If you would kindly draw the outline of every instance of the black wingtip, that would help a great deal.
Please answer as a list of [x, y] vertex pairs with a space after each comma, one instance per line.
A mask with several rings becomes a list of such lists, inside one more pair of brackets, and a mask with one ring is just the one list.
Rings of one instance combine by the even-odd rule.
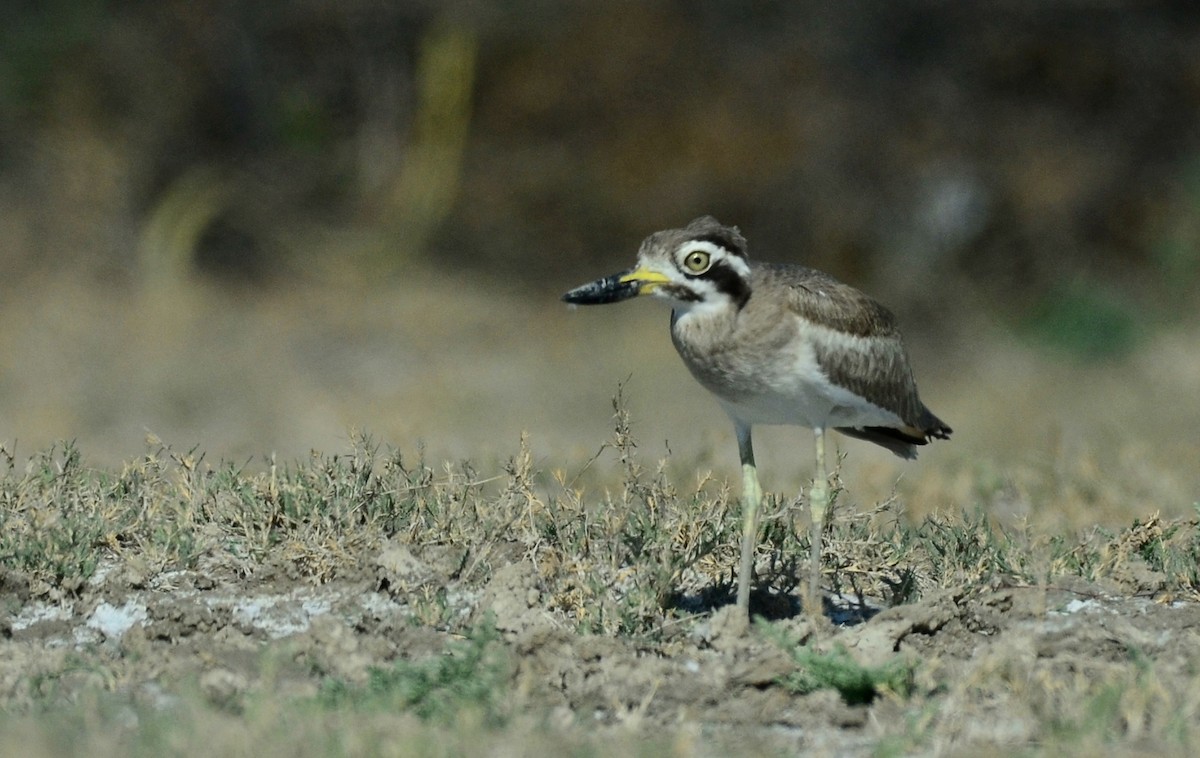
[[920, 421], [920, 426], [926, 438], [933, 439], [941, 439], [948, 440], [953, 431], [952, 429], [928, 409], [923, 407], [922, 417]]
[[910, 460], [917, 458], [916, 445], [924, 445], [927, 441], [923, 438], [910, 435], [899, 429], [877, 426], [865, 427], [836, 427], [837, 431], [848, 436], [876, 444], [890, 451], [899, 457]]

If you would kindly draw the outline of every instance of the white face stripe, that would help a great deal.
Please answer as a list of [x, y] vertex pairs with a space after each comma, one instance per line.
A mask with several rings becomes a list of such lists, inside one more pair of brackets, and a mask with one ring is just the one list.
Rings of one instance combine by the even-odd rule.
[[676, 263], [681, 271], [686, 271], [684, 260], [689, 253], [696, 251], [703, 251], [710, 254], [713, 265], [723, 260], [742, 278], [748, 278], [750, 274], [749, 266], [741, 256], [732, 253], [724, 247], [707, 240], [691, 240], [680, 246], [676, 253]]

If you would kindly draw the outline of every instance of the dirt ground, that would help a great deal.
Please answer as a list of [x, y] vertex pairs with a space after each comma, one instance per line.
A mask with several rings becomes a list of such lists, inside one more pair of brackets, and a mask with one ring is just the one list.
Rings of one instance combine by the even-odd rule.
[[[1162, 718], [1196, 718], [1196, 666], [1200, 658], [1200, 605], [1125, 594], [1117, 585], [999, 586], [933, 593], [917, 602], [852, 616], [826, 612], [846, 623], [814, 625], [808, 616], [785, 611], [771, 624], [789, 638], [831, 651], [840, 647], [868, 667], [900, 659], [916, 661], [912, 695], [883, 694], [864, 704], [847, 703], [834, 689], [794, 695], [779, 682], [797, 667], [791, 656], [760, 627], [746, 628], [732, 606], [709, 608], [682, 620], [659, 641], [578, 634], [561, 611], [549, 605], [534, 564], [519, 559], [469, 586], [453, 578], [462, 556], [442, 547], [420, 550], [394, 540], [361, 561], [361, 574], [321, 586], [289, 579], [285, 568], [262, 568], [249, 577], [223, 566], [144, 577], [132, 562], [107, 564], [71, 599], [10, 573], [4, 580], [5, 607], [0, 644], [0, 708], [10, 712], [49, 702], [73, 702], [90, 690], [102, 689], [139, 708], [170, 709], [184, 692], [197, 690], [212, 707], [240, 712], [258, 696], [314, 698], [328, 677], [353, 685], [365, 683], [372, 668], [442, 654], [452, 636], [418, 622], [429, 588], [445, 588], [443, 617], [493, 621], [501, 636], [496, 642], [509, 664], [501, 696], [513, 711], [532, 715], [547, 727], [673, 738], [676, 754], [717, 754], [728, 748], [844, 755], [963, 752], [1074, 743], [1081, 735], [1136, 746], [1142, 733], [1162, 739]], [[758, 597], [759, 611], [780, 610]]]

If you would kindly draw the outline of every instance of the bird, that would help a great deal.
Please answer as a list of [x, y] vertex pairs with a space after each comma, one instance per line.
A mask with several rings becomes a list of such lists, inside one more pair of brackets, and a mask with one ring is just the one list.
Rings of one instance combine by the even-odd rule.
[[949, 439], [952, 429], [925, 406], [919, 396], [910, 361], [893, 313], [864, 293], [830, 275], [802, 265], [760, 262], [749, 258], [746, 239], [736, 226], [725, 226], [711, 216], [702, 216], [683, 227], [654, 232], [640, 244], [635, 267], [571, 289], [561, 299], [572, 305], [603, 305], [645, 296], [668, 300], [671, 306], [670, 331], [673, 345], [693, 377], [714, 396], [733, 423], [742, 471], [741, 509], [742, 529], [736, 605], [748, 619], [758, 514], [763, 495], [754, 458], [752, 428], [756, 425], [792, 425], [810, 428], [814, 434], [815, 472], [809, 494], [811, 541], [809, 588], [805, 606], [821, 615], [821, 542], [831, 496], [826, 459], [826, 437], [829, 430], [878, 445], [905, 459], [916, 458], [916, 448], [936, 439]]

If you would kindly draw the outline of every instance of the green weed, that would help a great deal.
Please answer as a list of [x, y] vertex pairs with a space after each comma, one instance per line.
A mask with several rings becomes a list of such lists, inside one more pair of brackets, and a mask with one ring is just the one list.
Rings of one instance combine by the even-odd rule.
[[913, 662], [899, 658], [883, 666], [867, 667], [854, 660], [845, 649], [837, 648], [827, 653], [793, 639], [768, 622], [759, 621], [756, 626], [759, 631], [791, 656], [797, 666], [796, 670], [785, 676], [780, 682], [781, 686], [796, 694], [806, 694], [824, 689], [835, 689], [848, 705], [868, 704], [883, 692], [890, 692], [905, 697], [912, 691], [915, 666]]
[[508, 685], [510, 665], [496, 643], [499, 637], [494, 628], [485, 624], [473, 628], [464, 640], [450, 643], [442, 654], [416, 661], [398, 660], [390, 668], [371, 668], [368, 682], [359, 688], [338, 680], [328, 680], [321, 690], [320, 701], [328, 708], [372, 709], [393, 712], [411, 711], [423, 720], [432, 720], [451, 725], [463, 710], [479, 712], [487, 724], [500, 727], [509, 716]]

